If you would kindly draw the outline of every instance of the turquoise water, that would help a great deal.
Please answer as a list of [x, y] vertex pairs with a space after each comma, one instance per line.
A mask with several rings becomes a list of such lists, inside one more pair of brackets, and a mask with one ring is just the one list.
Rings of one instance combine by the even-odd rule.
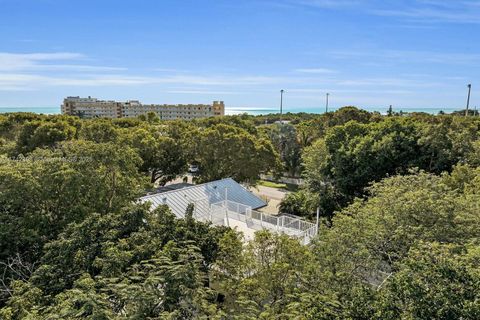
[[29, 112], [41, 114], [58, 114], [62, 113], [60, 107], [0, 107], [0, 113], [21, 112]]
[[[273, 113], [279, 113], [279, 108], [228, 108], [227, 106], [226, 111], [227, 114], [235, 114], [246, 113], [255, 115]], [[394, 108], [393, 111], [398, 112], [402, 111], [405, 112], [423, 112], [431, 114], [437, 114], [441, 111], [446, 113], [450, 113], [454, 111], [461, 110], [462, 108], [422, 108], [405, 107], [401, 108]], [[319, 114], [324, 113], [325, 109], [323, 107], [319, 108], [284, 108], [282, 113], [289, 113], [287, 112], [296, 113], [302, 112], [309, 113], [314, 113]], [[387, 112], [388, 107], [379, 108], [377, 107], [364, 107], [360, 108], [371, 112], [377, 111], [383, 114]], [[329, 111], [334, 111], [339, 108], [329, 108]]]
[[[60, 114], [61, 112], [60, 107], [0, 107], [0, 113], [17, 112], [30, 112], [42, 114]], [[254, 115], [273, 113], [278, 113], [280, 110], [273, 108], [230, 108], [226, 107], [226, 115], [246, 113]], [[463, 108], [413, 108], [405, 107], [403, 108], [393, 108], [397, 112], [401, 111], [408, 112], [424, 112], [432, 114], [436, 114], [440, 111], [444, 111], [446, 114], [457, 110], [461, 110]], [[323, 113], [325, 108], [303, 108], [299, 107], [297, 108], [284, 108], [283, 111], [285, 113], [289, 112], [294, 113], [302, 112], [311, 113]], [[386, 113], [388, 107], [381, 108], [375, 107], [366, 107], [365, 110], [372, 111], [377, 111], [382, 113]], [[333, 112], [337, 108], [332, 108], [328, 110]]]

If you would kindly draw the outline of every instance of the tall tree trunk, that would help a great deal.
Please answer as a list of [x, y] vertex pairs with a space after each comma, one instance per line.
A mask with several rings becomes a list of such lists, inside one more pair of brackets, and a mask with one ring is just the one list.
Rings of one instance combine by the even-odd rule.
[[153, 169], [155, 170], [152, 170], [151, 177], [151, 182], [152, 184], [155, 183], [158, 178], [157, 177], [157, 172], [158, 174], [157, 170]]

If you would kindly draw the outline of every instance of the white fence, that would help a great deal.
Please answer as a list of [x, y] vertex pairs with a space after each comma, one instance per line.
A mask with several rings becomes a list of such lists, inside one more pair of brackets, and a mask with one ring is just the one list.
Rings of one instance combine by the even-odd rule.
[[275, 177], [270, 175], [265, 175], [263, 174], [260, 176], [262, 180], [285, 183], [297, 185], [304, 185], [304, 179], [300, 178], [285, 177], [285, 176], [278, 178]]
[[210, 215], [209, 220], [216, 225], [230, 225], [229, 219], [233, 219], [242, 222], [244, 222], [247, 228], [257, 230], [267, 229], [274, 232], [281, 232], [300, 239], [304, 244], [308, 244], [317, 234], [318, 230], [316, 225], [298, 218], [282, 215], [276, 216], [253, 210], [249, 207], [245, 205], [231, 201], [222, 201], [217, 203], [212, 204], [210, 208]]

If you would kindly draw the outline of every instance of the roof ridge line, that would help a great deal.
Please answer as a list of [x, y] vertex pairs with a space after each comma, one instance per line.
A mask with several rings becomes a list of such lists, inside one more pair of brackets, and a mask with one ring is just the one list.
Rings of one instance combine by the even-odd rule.
[[182, 188], [174, 190], [164, 191], [166, 192], [160, 192], [153, 194], [140, 197], [140, 199], [142, 199], [157, 196], [163, 194], [171, 193], [174, 192], [178, 192], [184, 190], [202, 186], [214, 183], [214, 182], [218, 182], [226, 180], [232, 180], [234, 181], [243, 187], [242, 185], [234, 180], [230, 177], [226, 177], [228, 178], [223, 178], [221, 179], [203, 183]]

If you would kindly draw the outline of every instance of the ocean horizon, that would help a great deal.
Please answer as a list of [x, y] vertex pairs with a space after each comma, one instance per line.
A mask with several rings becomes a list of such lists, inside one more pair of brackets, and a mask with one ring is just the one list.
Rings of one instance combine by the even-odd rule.
[[[29, 112], [41, 114], [60, 114], [61, 110], [60, 107], [0, 107], [0, 114], [4, 113], [21, 112]], [[246, 113], [248, 114], [255, 115], [279, 113], [279, 108], [258, 108], [226, 107], [225, 111], [226, 115], [233, 115]], [[423, 112], [431, 114], [437, 114], [441, 111], [448, 113], [464, 109], [460, 107], [460, 108], [447, 107], [443, 108], [437, 107], [399, 107], [392, 110], [395, 112]], [[321, 114], [324, 113], [324, 107], [315, 108], [313, 107], [292, 107], [290, 108], [284, 108], [282, 113], [298, 113], [302, 112], [307, 113]], [[356, 107], [371, 112], [387, 113], [388, 107]], [[328, 111], [334, 111], [340, 109], [332, 107]]]

